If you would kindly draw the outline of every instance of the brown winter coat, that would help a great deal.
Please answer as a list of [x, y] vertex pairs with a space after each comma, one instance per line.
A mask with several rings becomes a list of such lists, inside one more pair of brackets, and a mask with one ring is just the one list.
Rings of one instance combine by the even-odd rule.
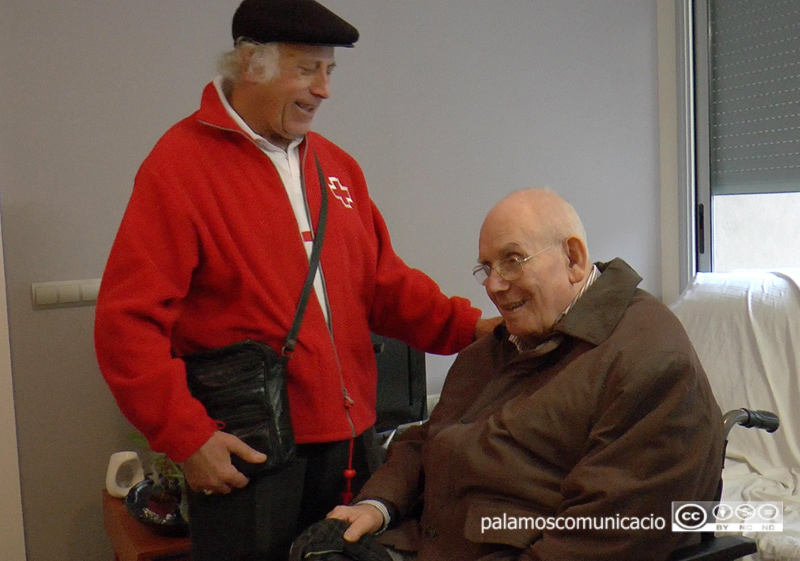
[[[395, 506], [404, 522], [381, 539], [401, 549], [418, 550], [418, 561], [527, 560], [563, 561], [665, 559], [674, 548], [698, 541], [697, 534], [671, 532], [671, 501], [713, 499], [720, 479], [723, 441], [721, 416], [704, 372], [681, 324], [661, 302], [636, 287], [641, 279], [623, 260], [598, 265], [603, 273], [556, 326], [546, 350], [519, 353], [502, 326], [460, 353], [447, 377], [440, 401], [427, 424], [410, 430], [392, 445], [388, 459], [362, 490], [360, 498], [379, 498]], [[636, 516], [649, 525], [663, 524], [662, 530], [590, 529], [586, 530], [522, 529], [517, 521], [538, 517], [581, 517], [625, 519], [629, 528]]]

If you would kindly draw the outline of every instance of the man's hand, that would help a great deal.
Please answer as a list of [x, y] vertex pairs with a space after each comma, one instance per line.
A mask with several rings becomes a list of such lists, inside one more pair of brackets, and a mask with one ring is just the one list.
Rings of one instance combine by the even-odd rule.
[[485, 335], [493, 331], [494, 328], [502, 322], [502, 317], [498, 316], [497, 317], [486, 319], [478, 319], [475, 330], [475, 340], [479, 339]]
[[250, 463], [262, 463], [267, 460], [266, 455], [250, 447], [237, 437], [227, 433], [216, 431], [207, 442], [183, 463], [184, 476], [189, 487], [196, 492], [227, 494], [231, 492], [233, 488], [244, 488], [250, 480], [231, 464], [231, 454], [235, 454]]
[[343, 537], [346, 541], [354, 543], [358, 541], [365, 534], [377, 532], [383, 526], [384, 522], [383, 514], [375, 507], [368, 504], [359, 504], [352, 506], [338, 506], [331, 511], [326, 518], [333, 518], [345, 521], [351, 524], [345, 532]]

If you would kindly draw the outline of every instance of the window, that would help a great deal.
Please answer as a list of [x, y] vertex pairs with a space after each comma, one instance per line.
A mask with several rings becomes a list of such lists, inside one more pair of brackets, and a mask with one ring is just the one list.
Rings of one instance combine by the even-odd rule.
[[696, 187], [695, 214], [696, 266], [699, 271], [722, 271], [738, 268], [800, 267], [800, 2], [796, 0], [695, 0], [692, 7], [693, 21], [695, 172]]

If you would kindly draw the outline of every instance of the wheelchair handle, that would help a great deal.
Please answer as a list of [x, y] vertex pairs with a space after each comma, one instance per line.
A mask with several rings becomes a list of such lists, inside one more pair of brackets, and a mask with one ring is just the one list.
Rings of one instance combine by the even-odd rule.
[[723, 420], [724, 433], [726, 439], [731, 429], [738, 424], [746, 428], [756, 428], [765, 430], [771, 433], [776, 431], [780, 425], [780, 421], [777, 415], [769, 411], [755, 410], [751, 410], [742, 408], [730, 411], [724, 415]]

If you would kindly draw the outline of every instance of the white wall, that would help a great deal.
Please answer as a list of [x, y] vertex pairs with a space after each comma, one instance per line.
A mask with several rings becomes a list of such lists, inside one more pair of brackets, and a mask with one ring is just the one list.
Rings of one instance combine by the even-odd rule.
[[[333, 99], [325, 103], [314, 127], [350, 151], [362, 164], [375, 199], [387, 219], [397, 251], [412, 265], [429, 272], [447, 292], [468, 296], [490, 314], [491, 304], [471, 277], [479, 225], [488, 208], [512, 189], [548, 184], [571, 200], [585, 220], [593, 258], [605, 260], [622, 255], [646, 278], [642, 286], [659, 295], [661, 278], [657, 149], [656, 6], [652, 0], [326, 0], [326, 4], [360, 28], [363, 37], [354, 50], [339, 49]], [[95, 365], [91, 338], [92, 308], [32, 311], [29, 293], [33, 282], [99, 277], [140, 161], [167, 126], [196, 108], [202, 86], [213, 76], [213, 59], [229, 45], [229, 20], [238, 0], [62, 0], [0, 1], [0, 195], [28, 561], [109, 559], [100, 519], [100, 491], [108, 455], [127, 446], [125, 436], [129, 428], [116, 409]], [[432, 361], [432, 390], [440, 385], [446, 361]]]
[[[351, 0], [330, 0], [327, 5], [358, 24], [363, 36], [355, 50], [340, 52], [333, 98], [319, 116], [316, 126], [358, 157], [366, 173], [374, 197], [387, 219], [396, 249], [412, 265], [429, 272], [449, 292], [468, 296], [489, 314], [494, 308], [468, 273], [476, 258], [478, 229], [486, 211], [507, 192], [524, 187], [549, 185], [571, 200], [585, 221], [593, 258], [603, 260], [622, 255], [644, 276], [643, 287], [658, 295], [661, 290], [658, 173], [658, 127], [655, 2], [602, 0], [472, 2], [467, 10], [455, 1], [355, 2]], [[430, 388], [437, 393], [451, 358], [428, 357]], [[352, 134], [353, 127], [365, 126], [369, 134]]]

